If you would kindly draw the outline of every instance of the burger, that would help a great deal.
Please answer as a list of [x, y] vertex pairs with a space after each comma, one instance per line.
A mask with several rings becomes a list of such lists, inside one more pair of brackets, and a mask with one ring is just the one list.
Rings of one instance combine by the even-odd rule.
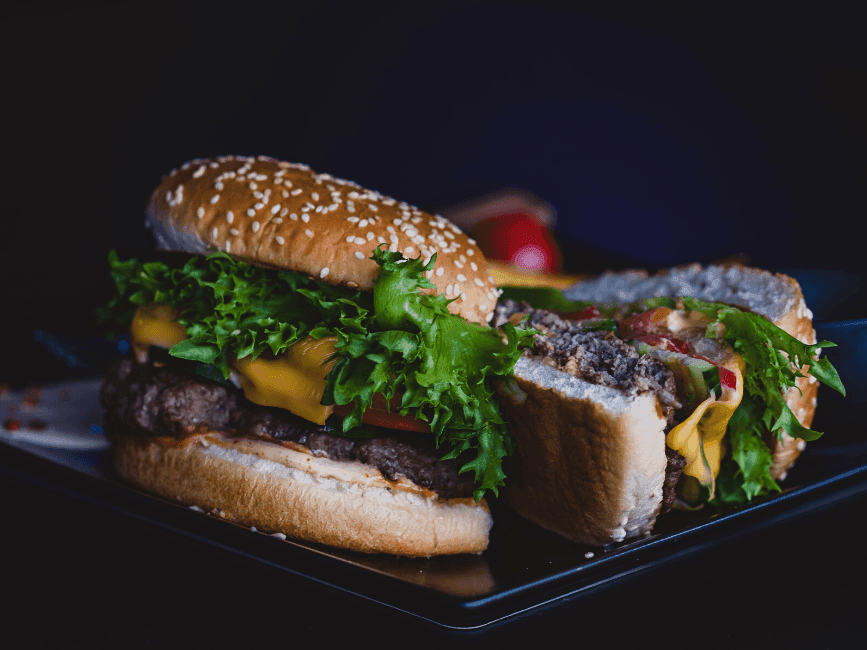
[[534, 335], [506, 322], [501, 329], [490, 326], [499, 293], [477, 244], [444, 218], [302, 165], [261, 157], [222, 157], [189, 161], [164, 177], [149, 201], [145, 216], [158, 248], [150, 261], [109, 259], [117, 292], [100, 317], [128, 329], [133, 354], [118, 361], [105, 376], [101, 396], [119, 477], [151, 493], [264, 532], [358, 551], [413, 556], [480, 552], [486, 548], [492, 521], [484, 496], [504, 485], [503, 460], [515, 447], [494, 395], [510, 387], [514, 365]]

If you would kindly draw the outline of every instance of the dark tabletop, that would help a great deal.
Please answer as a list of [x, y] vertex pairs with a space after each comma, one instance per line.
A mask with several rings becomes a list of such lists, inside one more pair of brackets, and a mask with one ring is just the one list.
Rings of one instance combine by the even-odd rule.
[[[297, 160], [433, 210], [506, 187], [526, 188], [554, 205], [568, 272], [668, 265], [733, 257], [796, 275], [808, 287], [817, 319], [839, 320], [865, 317], [863, 242], [850, 225], [867, 213], [864, 191], [866, 48], [854, 10], [841, 7], [798, 10], [677, 3], [561, 3], [543, 2], [399, 4], [285, 3], [260, 9], [219, 3], [19, 4], [2, 17], [6, 160], [0, 263], [4, 285], [0, 382], [16, 385], [89, 376], [95, 367], [71, 367], [49, 342], [97, 338], [92, 313], [111, 293], [104, 259], [113, 246], [124, 256], [148, 255], [153, 245], [143, 226], [142, 209], [160, 176], [189, 158], [234, 153]], [[0, 613], [2, 647], [225, 647], [347, 641], [380, 645], [512, 647], [554, 643], [616, 647], [665, 643], [709, 647], [851, 648], [867, 633], [861, 591], [867, 572], [862, 545], [867, 497], [856, 487], [752, 531], [730, 531], [695, 552], [672, 548], [672, 556], [595, 588], [474, 631], [446, 629], [268, 567], [260, 562], [61, 494], [28, 478], [4, 471], [0, 476], [3, 513]], [[825, 430], [842, 445], [862, 442], [861, 391], [850, 402], [825, 414]]]

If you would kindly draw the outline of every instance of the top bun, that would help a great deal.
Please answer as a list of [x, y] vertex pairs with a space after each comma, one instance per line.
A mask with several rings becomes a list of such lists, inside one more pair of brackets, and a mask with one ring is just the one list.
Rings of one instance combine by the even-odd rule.
[[153, 229], [158, 249], [203, 254], [220, 250], [248, 263], [301, 272], [328, 283], [371, 291], [380, 268], [371, 258], [375, 246], [383, 244], [409, 258], [423, 257], [426, 262], [436, 252], [436, 267], [425, 274], [448, 299], [460, 298], [449, 304], [449, 311], [470, 321], [480, 323], [491, 321], [498, 292], [484, 257], [474, 241], [446, 219], [339, 178], [313, 172], [305, 165], [278, 161], [270, 158], [225, 156], [212, 159], [194, 159], [166, 175], [152, 195], [147, 208], [147, 225]]

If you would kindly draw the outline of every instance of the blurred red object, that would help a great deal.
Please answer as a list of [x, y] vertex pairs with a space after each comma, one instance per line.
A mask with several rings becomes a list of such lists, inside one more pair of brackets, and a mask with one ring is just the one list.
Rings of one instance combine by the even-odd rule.
[[527, 271], [539, 273], [556, 273], [561, 269], [562, 257], [551, 231], [555, 220], [555, 213], [550, 205], [527, 191], [508, 189], [441, 211], [444, 215], [475, 238], [481, 250], [489, 260], [497, 260]]
[[547, 273], [557, 272], [560, 268], [561, 262], [560, 252], [549, 229], [532, 215], [524, 213], [508, 213], [482, 220], [474, 225], [470, 231], [484, 254], [490, 259], [500, 260], [526, 270]]

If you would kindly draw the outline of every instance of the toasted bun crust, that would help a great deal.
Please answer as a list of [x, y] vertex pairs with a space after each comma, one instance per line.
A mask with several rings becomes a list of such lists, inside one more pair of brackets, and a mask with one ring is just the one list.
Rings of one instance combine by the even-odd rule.
[[164, 177], [147, 206], [147, 220], [161, 249], [202, 254], [220, 250], [250, 263], [302, 272], [323, 281], [371, 291], [380, 267], [371, 259], [374, 248], [383, 244], [407, 257], [428, 259], [436, 252], [436, 267], [427, 276], [447, 298], [461, 298], [449, 304], [450, 311], [478, 324], [490, 321], [497, 298], [496, 285], [476, 243], [446, 219], [328, 174], [316, 174], [305, 165], [282, 162], [266, 157], [225, 157], [191, 160]]
[[524, 402], [505, 405], [521, 458], [520, 479], [509, 484], [506, 497], [510, 507], [537, 524], [575, 541], [597, 546], [650, 533], [661, 507], [666, 465], [664, 420], [658, 401], [648, 394], [629, 399], [615, 389], [591, 385], [573, 376], [550, 367], [539, 360], [525, 357], [519, 360], [515, 370], [517, 385], [528, 395]]
[[[720, 266], [692, 264], [674, 268], [652, 275], [643, 270], [633, 270], [615, 273], [606, 273], [596, 278], [578, 283], [563, 293], [572, 300], [587, 300], [600, 304], [633, 302], [640, 299], [656, 296], [680, 297], [690, 296], [713, 302], [724, 302], [760, 314], [791, 335], [807, 344], [817, 343], [812, 321], [812, 313], [806, 306], [801, 288], [795, 279], [785, 275], [739, 265]], [[803, 426], [809, 427], [812, 423], [817, 402], [818, 381], [811, 377], [803, 377], [796, 380], [797, 389], [790, 389], [787, 395], [787, 404]], [[805, 446], [805, 442], [784, 434], [780, 439], [770, 435], [766, 441], [774, 454], [774, 466], [770, 474], [776, 479], [783, 479]]]
[[112, 433], [116, 466], [120, 476], [132, 484], [166, 498], [216, 514], [228, 520], [269, 533], [282, 533], [289, 537], [367, 553], [386, 553], [409, 557], [481, 552], [487, 548], [492, 519], [484, 499], [477, 504], [470, 499], [442, 500], [405, 479], [397, 483], [386, 480], [379, 471], [362, 463], [330, 460], [263, 441], [229, 438], [219, 433], [202, 433], [180, 444], [176, 441]]

